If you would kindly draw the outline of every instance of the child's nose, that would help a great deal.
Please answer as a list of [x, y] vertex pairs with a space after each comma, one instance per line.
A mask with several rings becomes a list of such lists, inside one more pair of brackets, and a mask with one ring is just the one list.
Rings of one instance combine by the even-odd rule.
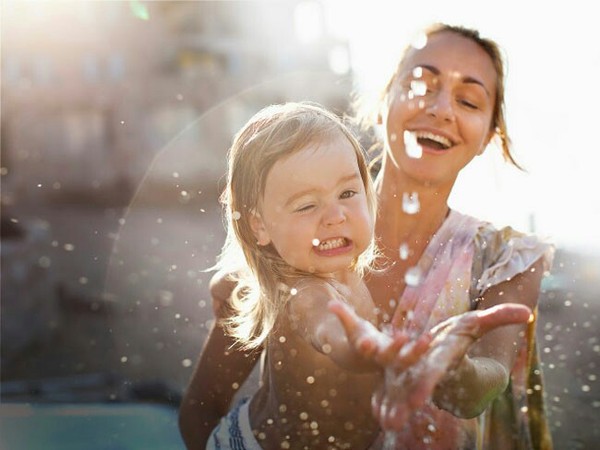
[[331, 204], [327, 209], [324, 217], [324, 221], [327, 226], [334, 225], [344, 222], [346, 218], [344, 210], [342, 206], [338, 204]]

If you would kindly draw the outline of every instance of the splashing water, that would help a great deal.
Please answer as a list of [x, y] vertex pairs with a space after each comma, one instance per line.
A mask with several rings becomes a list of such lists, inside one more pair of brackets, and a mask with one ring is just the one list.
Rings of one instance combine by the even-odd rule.
[[424, 96], [427, 92], [427, 83], [421, 80], [414, 80], [410, 82], [410, 87], [415, 96]]
[[408, 258], [409, 254], [409, 249], [408, 244], [404, 243], [402, 243], [399, 248], [399, 256], [401, 260], [405, 260]]
[[417, 266], [413, 266], [408, 269], [405, 274], [405, 282], [407, 286], [414, 287], [418, 286], [421, 280], [421, 271], [419, 267]]
[[411, 194], [404, 192], [403, 197], [402, 207], [404, 212], [408, 214], [417, 214], [420, 209], [420, 203], [418, 197], [418, 193], [414, 192]]
[[420, 49], [424, 48], [427, 44], [428, 39], [426, 34], [422, 32], [420, 32], [412, 39], [411, 46], [416, 49]]
[[405, 151], [409, 157], [417, 159], [422, 157], [423, 150], [421, 145], [419, 145], [417, 141], [416, 134], [413, 132], [406, 130], [403, 137], [404, 137]]

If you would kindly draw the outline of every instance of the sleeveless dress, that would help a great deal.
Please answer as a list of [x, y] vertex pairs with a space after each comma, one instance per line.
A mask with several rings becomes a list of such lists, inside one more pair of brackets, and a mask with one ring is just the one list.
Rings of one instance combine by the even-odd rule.
[[[399, 301], [393, 320], [398, 325], [419, 332], [429, 329], [447, 318], [476, 308], [478, 299], [489, 288], [524, 272], [541, 258], [544, 272], [550, 269], [554, 250], [552, 246], [535, 237], [518, 232], [509, 227], [497, 229], [491, 224], [452, 210], [429, 244], [416, 267], [410, 270], [416, 281], [407, 285]], [[552, 449], [552, 442], [544, 411], [542, 375], [535, 337], [535, 325], [538, 311], [534, 311], [535, 320], [529, 324], [513, 367], [508, 388], [492, 402], [484, 412], [475, 419], [475, 435], [467, 448], [485, 449], [520, 450]], [[465, 426], [472, 430], [474, 421], [465, 421]]]

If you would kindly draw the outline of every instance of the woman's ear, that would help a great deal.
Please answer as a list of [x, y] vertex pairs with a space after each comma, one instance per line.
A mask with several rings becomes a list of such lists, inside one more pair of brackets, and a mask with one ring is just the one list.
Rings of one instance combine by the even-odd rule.
[[258, 245], [265, 246], [269, 244], [271, 240], [260, 213], [256, 211], [252, 211], [250, 214], [249, 223], [255, 237], [256, 237]]

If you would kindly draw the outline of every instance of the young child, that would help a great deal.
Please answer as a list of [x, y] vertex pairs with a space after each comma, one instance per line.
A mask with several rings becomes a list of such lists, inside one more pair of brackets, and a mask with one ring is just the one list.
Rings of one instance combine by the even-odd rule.
[[373, 239], [375, 197], [364, 156], [359, 143], [335, 115], [314, 104], [289, 103], [267, 107], [252, 117], [235, 138], [230, 150], [227, 187], [222, 199], [226, 207], [228, 236], [216, 267], [223, 273], [236, 273], [228, 314], [221, 314], [221, 325], [242, 349], [264, 349], [261, 385], [251, 399], [245, 399], [232, 408], [210, 435], [207, 448], [265, 449], [278, 448], [367, 448], [375, 439], [378, 427], [370, 412], [370, 396], [381, 377], [375, 366], [350, 346], [340, 322], [328, 308], [329, 300], [337, 299], [349, 304], [360, 317], [373, 323], [376, 319], [375, 307], [361, 276], [371, 266], [375, 253]]

